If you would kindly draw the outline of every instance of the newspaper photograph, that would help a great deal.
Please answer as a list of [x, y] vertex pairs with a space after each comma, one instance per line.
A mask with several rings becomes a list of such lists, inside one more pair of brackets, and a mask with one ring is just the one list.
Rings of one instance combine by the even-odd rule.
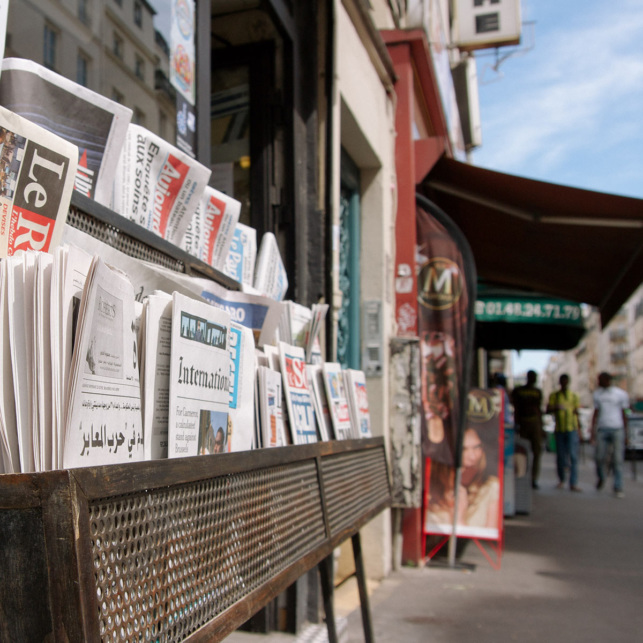
[[112, 464], [144, 460], [144, 444], [141, 408], [135, 304], [133, 287], [125, 275], [107, 266], [97, 255], [93, 260], [82, 295], [71, 367], [68, 419], [65, 434], [63, 463], [65, 468]]
[[0, 104], [76, 146], [76, 161], [74, 186], [77, 191], [109, 207], [116, 168], [132, 113], [130, 109], [66, 78], [32, 61], [19, 58], [8, 58], [3, 61], [0, 79]]
[[224, 311], [174, 292], [173, 296], [168, 429], [168, 457], [182, 457], [213, 453], [227, 450], [229, 436], [228, 425], [230, 386], [230, 357], [228, 345], [229, 341], [230, 316]]
[[34, 250], [47, 252], [59, 244], [69, 208], [77, 163], [78, 149], [70, 143], [0, 106], [0, 257], [10, 256], [19, 250]]
[[319, 441], [318, 440], [313, 402], [306, 375], [303, 348], [290, 345], [280, 341], [279, 346], [280, 363], [283, 379], [288, 415], [294, 444], [305, 444]]
[[113, 210], [181, 248], [183, 238], [210, 178], [211, 171], [183, 152], [150, 131], [138, 125], [130, 124], [127, 131], [114, 182]]

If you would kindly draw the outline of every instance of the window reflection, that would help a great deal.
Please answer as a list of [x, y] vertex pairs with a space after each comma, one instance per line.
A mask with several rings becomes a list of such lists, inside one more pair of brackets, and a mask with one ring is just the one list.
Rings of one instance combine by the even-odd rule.
[[170, 54], [171, 0], [30, 0], [9, 2], [9, 7], [5, 56], [30, 59], [72, 80], [131, 108], [139, 121], [155, 133], [176, 145], [176, 92], [170, 82]]
[[211, 158], [213, 174], [212, 181], [213, 186], [240, 201], [242, 205], [240, 221], [250, 226], [250, 90], [248, 66], [242, 65], [213, 70], [212, 79], [211, 110]]

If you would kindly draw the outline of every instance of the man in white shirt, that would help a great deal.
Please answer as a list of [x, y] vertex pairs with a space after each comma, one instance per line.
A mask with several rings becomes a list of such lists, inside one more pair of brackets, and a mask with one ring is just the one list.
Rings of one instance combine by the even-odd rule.
[[620, 388], [611, 385], [611, 375], [603, 371], [598, 377], [598, 387], [593, 395], [595, 412], [593, 417], [591, 441], [595, 446], [595, 454], [597, 478], [596, 488], [600, 490], [604, 484], [605, 476], [605, 466], [609, 446], [613, 445], [614, 483], [614, 495], [620, 498], [624, 497], [622, 472], [624, 457], [624, 451], [626, 440], [627, 415], [626, 411], [630, 405], [628, 394]]

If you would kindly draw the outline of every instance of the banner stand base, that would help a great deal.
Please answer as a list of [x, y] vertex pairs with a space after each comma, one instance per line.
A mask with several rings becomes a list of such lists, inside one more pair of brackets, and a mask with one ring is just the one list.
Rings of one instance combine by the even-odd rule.
[[477, 570], [477, 565], [475, 564], [457, 561], [452, 564], [447, 559], [433, 558], [435, 559], [430, 559], [425, 562], [425, 567], [445, 569], [449, 569], [455, 571], [466, 571], [473, 572]]

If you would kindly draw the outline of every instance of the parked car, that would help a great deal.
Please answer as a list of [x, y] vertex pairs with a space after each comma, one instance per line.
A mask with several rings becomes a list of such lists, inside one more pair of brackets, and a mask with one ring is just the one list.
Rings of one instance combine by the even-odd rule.
[[640, 458], [643, 451], [643, 413], [631, 413], [628, 418], [628, 443], [625, 454], [626, 458]]

